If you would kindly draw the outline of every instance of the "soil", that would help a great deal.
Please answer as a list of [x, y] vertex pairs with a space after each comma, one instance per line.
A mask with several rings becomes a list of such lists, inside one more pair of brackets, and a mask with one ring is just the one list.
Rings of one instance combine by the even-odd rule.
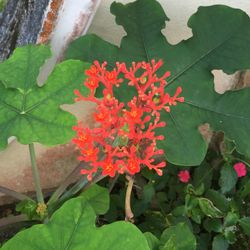
[[7, 226], [1, 226], [1, 220], [10, 216], [14, 215], [18, 215], [18, 214], [15, 210], [16, 203], [11, 203], [13, 204], [4, 205], [0, 206], [0, 246], [14, 235], [20, 230], [20, 225], [18, 226], [19, 223], [12, 224]]

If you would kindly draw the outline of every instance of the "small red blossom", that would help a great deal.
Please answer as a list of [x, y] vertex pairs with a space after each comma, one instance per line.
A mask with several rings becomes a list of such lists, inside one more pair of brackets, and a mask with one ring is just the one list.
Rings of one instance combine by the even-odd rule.
[[98, 70], [96, 66], [95, 65], [91, 65], [90, 69], [86, 70], [85, 73], [87, 76], [92, 77], [96, 77], [97, 73], [98, 75]]
[[235, 163], [234, 166], [233, 166], [238, 176], [238, 177], [242, 177], [246, 176], [247, 173], [247, 169], [245, 164], [241, 162], [237, 162], [239, 163]]
[[190, 174], [188, 170], [181, 170], [183, 171], [179, 171], [178, 176], [180, 181], [184, 183], [188, 183], [190, 179]]
[[[97, 126], [93, 128], [83, 127], [81, 123], [72, 128], [76, 131], [76, 136], [72, 141], [80, 150], [79, 160], [88, 163], [88, 168], [82, 169], [81, 174], [87, 174], [90, 181], [93, 174], [100, 168], [104, 176], [114, 177], [116, 173], [133, 175], [139, 172], [144, 167], [154, 170], [158, 175], [162, 175], [162, 168], [166, 167], [166, 162], [162, 159], [164, 155], [164, 151], [157, 148], [157, 142], [164, 139], [163, 135], [156, 134], [157, 129], [166, 126], [165, 122], [161, 121], [161, 111], [164, 110], [170, 113], [170, 107], [175, 105], [179, 102], [184, 102], [184, 98], [180, 96], [182, 89], [178, 87], [173, 97], [164, 91], [167, 84], [166, 79], [171, 73], [167, 72], [160, 77], [156, 73], [163, 63], [161, 60], [156, 63], [153, 59], [151, 63], [141, 62], [137, 63], [133, 62], [131, 67], [127, 67], [124, 63], [116, 63], [116, 67], [110, 71], [106, 70], [107, 63], [100, 64], [96, 60], [91, 67], [84, 72], [88, 77], [83, 84], [90, 90], [88, 97], [83, 96], [78, 89], [74, 91], [76, 96], [75, 101], [86, 100], [96, 104], [96, 110], [93, 115]], [[128, 102], [124, 103], [117, 99], [114, 94], [114, 89], [119, 87], [123, 84], [127, 84], [135, 88], [137, 94]], [[95, 97], [95, 91], [100, 85], [103, 89], [103, 98], [99, 99]], [[162, 160], [159, 163], [159, 156]]]
[[129, 159], [127, 163], [126, 169], [127, 171], [130, 175], [134, 175], [136, 173], [140, 172], [140, 166], [139, 162], [135, 159]]
[[85, 84], [85, 86], [89, 88], [89, 89], [93, 91], [94, 90], [98, 87], [99, 83], [98, 85], [98, 80], [94, 78], [95, 79], [91, 78], [87, 78], [89, 79], [86, 79]]
[[117, 163], [113, 163], [112, 160], [112, 158], [110, 158], [103, 160], [103, 161], [101, 165], [102, 169], [103, 169], [102, 173], [105, 177], [105, 175], [109, 175], [110, 177], [114, 177], [118, 169]]

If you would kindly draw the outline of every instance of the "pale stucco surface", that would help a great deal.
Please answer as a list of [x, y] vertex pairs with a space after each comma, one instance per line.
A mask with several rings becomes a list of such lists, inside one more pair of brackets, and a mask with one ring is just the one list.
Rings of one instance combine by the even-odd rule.
[[[250, 1], [248, 0], [192, 0], [167, 0], [169, 1], [159, 0], [170, 20], [166, 23], [166, 27], [163, 32], [166, 36], [169, 42], [173, 44], [177, 43], [182, 40], [192, 36], [192, 32], [186, 25], [188, 19], [193, 13], [197, 11], [198, 6], [203, 5], [225, 4], [233, 7], [242, 9], [250, 15]], [[14, 189], [18, 191], [25, 192], [34, 190], [34, 186], [32, 182], [28, 151], [27, 147], [19, 144], [14, 140], [6, 150], [0, 153], [0, 185]], [[42, 185], [46, 188], [55, 187], [75, 165], [77, 160], [68, 153], [74, 151], [71, 146], [62, 146], [50, 149], [37, 145], [37, 154], [39, 166], [41, 170]], [[112, 1], [110, 0], [102, 0], [101, 4], [94, 18], [89, 30], [90, 33], [96, 33], [104, 39], [115, 44], [119, 44], [121, 38], [124, 34], [122, 27], [115, 24], [114, 16], [109, 13], [109, 7]], [[78, 104], [73, 109], [80, 119], [91, 120], [90, 114], [93, 107], [87, 104], [83, 107]], [[223, 77], [217, 81], [220, 83], [217, 88], [221, 91], [231, 85], [227, 78]], [[119, 1], [125, 3], [130, 1]]]

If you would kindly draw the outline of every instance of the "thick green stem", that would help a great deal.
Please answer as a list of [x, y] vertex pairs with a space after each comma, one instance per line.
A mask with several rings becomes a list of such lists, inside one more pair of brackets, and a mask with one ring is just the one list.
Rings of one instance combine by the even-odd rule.
[[35, 185], [37, 200], [40, 203], [44, 203], [44, 200], [41, 187], [39, 173], [36, 162], [35, 152], [34, 145], [32, 142], [30, 145], [29, 143], [29, 149], [31, 162], [33, 177]]

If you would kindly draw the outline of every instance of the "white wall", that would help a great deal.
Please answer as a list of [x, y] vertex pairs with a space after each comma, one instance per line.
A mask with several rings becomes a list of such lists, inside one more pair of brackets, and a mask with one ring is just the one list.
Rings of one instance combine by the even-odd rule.
[[[196, 12], [199, 6], [206, 6], [218, 4], [223, 4], [232, 7], [241, 9], [250, 15], [250, 0], [157, 0], [162, 6], [170, 21], [166, 23], [166, 27], [163, 32], [166, 36], [169, 42], [174, 44], [193, 35], [192, 32], [186, 25], [189, 18], [192, 14]], [[124, 33], [122, 27], [115, 24], [115, 20], [114, 16], [110, 13], [109, 9], [111, 4], [114, 0], [102, 0], [98, 10], [91, 26], [90, 25], [89, 33], [96, 33], [104, 39], [110, 42], [114, 43], [118, 45], [120, 42], [120, 40]], [[126, 3], [134, 1], [132, 0], [117, 0], [116, 2]]]

